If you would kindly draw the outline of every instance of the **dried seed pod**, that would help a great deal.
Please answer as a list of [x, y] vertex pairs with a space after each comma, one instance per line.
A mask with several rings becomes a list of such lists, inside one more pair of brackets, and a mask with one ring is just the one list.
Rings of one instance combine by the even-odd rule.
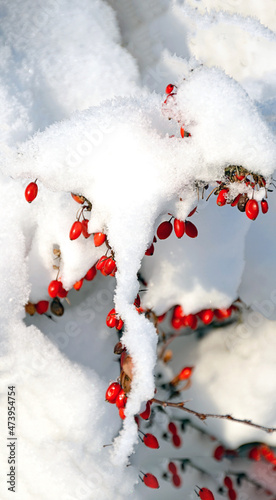
[[237, 207], [241, 212], [245, 212], [245, 207], [248, 200], [248, 198], [247, 194], [242, 194], [239, 199], [237, 206]]
[[33, 303], [29, 302], [25, 305], [25, 310], [27, 314], [31, 315], [31, 316], [35, 314], [36, 310], [35, 305]]
[[51, 303], [50, 308], [52, 313], [57, 316], [62, 316], [64, 313], [64, 308], [58, 297], [55, 297]]
[[125, 349], [125, 346], [124, 348], [121, 342], [117, 342], [114, 348], [114, 354], [116, 354], [120, 355]]
[[122, 370], [120, 376], [120, 383], [123, 389], [126, 394], [130, 392], [131, 388], [131, 385], [132, 381], [128, 375]]

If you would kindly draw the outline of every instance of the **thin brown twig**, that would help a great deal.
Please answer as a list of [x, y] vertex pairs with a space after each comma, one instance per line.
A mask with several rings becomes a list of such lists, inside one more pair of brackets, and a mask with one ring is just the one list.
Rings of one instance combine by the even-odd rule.
[[264, 431], [268, 433], [272, 433], [276, 431], [276, 428], [272, 427], [268, 427], [253, 423], [251, 420], [241, 419], [236, 418], [229, 414], [225, 415], [198, 412], [194, 410], [185, 407], [185, 402], [174, 403], [160, 400], [153, 398], [151, 401], [156, 404], [162, 406], [163, 408], [170, 407], [177, 408], [181, 409], [186, 412], [194, 415], [202, 421], [204, 421], [208, 418], [214, 418], [227, 420], [231, 421], [245, 424]]

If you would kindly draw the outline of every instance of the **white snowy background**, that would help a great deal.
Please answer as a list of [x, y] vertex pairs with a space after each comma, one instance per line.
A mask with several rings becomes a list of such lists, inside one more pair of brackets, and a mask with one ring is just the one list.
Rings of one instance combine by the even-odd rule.
[[[155, 377], [161, 371], [168, 380], [184, 366], [195, 366], [191, 388], [181, 394], [191, 408], [199, 411], [232, 415], [276, 428], [276, 339], [275, 192], [268, 194], [269, 211], [252, 222], [234, 207], [217, 207], [214, 196], [198, 203], [192, 184], [196, 179], [215, 184], [228, 164], [241, 164], [264, 175], [273, 175], [276, 157], [275, 129], [276, 125], [276, 8], [274, 0], [228, 0], [150, 1], [52, 0], [41, 2], [2, 0], [0, 7], [0, 130], [1, 277], [0, 284], [1, 347], [0, 370], [0, 428], [1, 498], [8, 499], [13, 494], [7, 491], [7, 387], [15, 384], [17, 397], [17, 497], [21, 500], [56, 500], [168, 498], [197, 498], [194, 489], [197, 483], [211, 488], [217, 500], [227, 497], [217, 492], [227, 471], [247, 471], [251, 478], [276, 495], [276, 476], [262, 464], [246, 460], [215, 462], [211, 455], [218, 442], [232, 449], [257, 441], [276, 446], [276, 436], [236, 423], [208, 419], [207, 424], [192, 420], [215, 440], [191, 427], [182, 433], [183, 447], [177, 450], [162, 438], [170, 417], [185, 418], [180, 410], [157, 415], [152, 432], [159, 438], [160, 450], [150, 450], [138, 441], [133, 415], [153, 396]], [[153, 325], [131, 306], [140, 287], [135, 276], [140, 269], [148, 287], [141, 295], [143, 305], [161, 314], [180, 303], [188, 315], [206, 308], [229, 307], [239, 296], [250, 309], [243, 313], [243, 323], [214, 329], [200, 339], [194, 332], [171, 343], [174, 356], [169, 367], [155, 366], [157, 337]], [[64, 300], [65, 314], [62, 318], [25, 315], [24, 304], [48, 299], [47, 286], [55, 277], [53, 247], [62, 250], [61, 273], [63, 284], [69, 290], [106, 251], [95, 247], [92, 238], [70, 241], [68, 234], [79, 208], [69, 192], [81, 193], [93, 203], [89, 232], [106, 231], [119, 268], [115, 278], [98, 275], [92, 282], [85, 281], [81, 291], [69, 291], [70, 305]], [[118, 337], [104, 322], [114, 303], [126, 326], [123, 339], [135, 363], [135, 376], [123, 428], [116, 409], [105, 401], [106, 387], [119, 376], [119, 365], [113, 350]], [[169, 237], [166, 241], [157, 241], [153, 257], [143, 257], [161, 220], [168, 220], [168, 212], [183, 220], [196, 204], [199, 209], [192, 219], [199, 231], [198, 239]], [[190, 467], [182, 474], [183, 486], [179, 491], [161, 477], [170, 459], [178, 457], [190, 457], [211, 475], [207, 476]], [[161, 112], [166, 84], [178, 83], [177, 111], [192, 137], [181, 139], [177, 122], [168, 120]], [[239, 499], [273, 498], [244, 481], [239, 491]], [[138, 480], [139, 470], [156, 474], [161, 489], [149, 490]], [[23, 196], [26, 185], [37, 178], [39, 190], [37, 199], [29, 205]]]

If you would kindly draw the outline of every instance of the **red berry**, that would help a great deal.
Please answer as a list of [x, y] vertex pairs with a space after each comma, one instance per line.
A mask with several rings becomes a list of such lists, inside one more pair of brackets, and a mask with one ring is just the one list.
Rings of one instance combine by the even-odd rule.
[[198, 235], [198, 231], [196, 227], [193, 223], [189, 221], [185, 221], [185, 231], [188, 237], [193, 238], [197, 237]]
[[104, 233], [98, 232], [100, 233], [95, 233], [94, 236], [94, 243], [95, 247], [101, 246], [104, 242], [106, 239], [106, 235]]
[[184, 235], [185, 231], [185, 225], [184, 221], [178, 220], [179, 219], [174, 219], [174, 230], [177, 237], [180, 238]]
[[165, 239], [169, 237], [172, 231], [173, 227], [170, 221], [164, 221], [158, 226], [157, 231], [157, 235], [159, 239]]
[[157, 449], [159, 448], [159, 444], [157, 438], [152, 434], [148, 433], [144, 436], [143, 440], [144, 444], [148, 447], [153, 449]]
[[35, 308], [38, 314], [43, 314], [47, 312], [49, 305], [49, 301], [43, 300], [42, 300], [35, 304]]
[[267, 213], [268, 211], [268, 207], [269, 209], [267, 201], [264, 198], [261, 202], [261, 209], [263, 214]]
[[182, 321], [180, 318], [177, 318], [173, 316], [171, 320], [171, 326], [175, 329], [179, 329], [183, 326]]
[[105, 255], [101, 257], [100, 258], [97, 263], [96, 265], [96, 269], [102, 271], [103, 267], [104, 267], [105, 263], [108, 258]]
[[139, 414], [142, 419], [147, 420], [149, 419], [151, 412], [151, 405], [149, 401], [147, 401], [146, 405], [146, 409], [141, 413]]
[[69, 234], [70, 240], [74, 240], [78, 238], [81, 235], [82, 231], [82, 225], [80, 221], [75, 221], [72, 226]]
[[181, 443], [182, 444], [180, 436], [177, 434], [173, 434], [172, 438], [172, 442], [174, 446], [178, 448], [179, 447], [181, 447]]
[[116, 328], [116, 329], [120, 331], [123, 327], [124, 323], [122, 319], [120, 317], [118, 321], [117, 319]]
[[117, 396], [121, 390], [121, 387], [119, 383], [115, 382], [113, 382], [107, 389], [105, 398], [109, 403], [114, 404], [115, 404]]
[[245, 175], [240, 174], [242, 175], [240, 175], [236, 173], [235, 175], [236, 175], [237, 180], [242, 181], [243, 179], [244, 181]]
[[261, 457], [261, 454], [259, 448], [255, 446], [255, 447], [252, 448], [249, 452], [248, 456], [251, 460], [260, 461]]
[[185, 315], [183, 309], [181, 305], [178, 305], [174, 307], [173, 313], [173, 317], [178, 319], [182, 319]]
[[229, 499], [232, 500], [236, 500], [237, 498], [237, 494], [235, 490], [233, 489], [229, 489], [228, 494]]
[[155, 489], [159, 488], [159, 484], [157, 479], [154, 475], [150, 473], [146, 473], [144, 476], [143, 481], [146, 486], [151, 488], [155, 488]]
[[188, 217], [190, 217], [196, 212], [197, 208], [197, 205], [188, 215]]
[[178, 474], [174, 474], [172, 478], [172, 482], [175, 487], [181, 487], [181, 478]]
[[173, 435], [178, 433], [178, 432], [177, 428], [174, 422], [170, 422], [168, 425], [168, 429], [170, 433], [171, 432]]
[[206, 488], [200, 488], [198, 494], [201, 500], [215, 500], [213, 493], [208, 489]]
[[126, 408], [122, 407], [120, 408], [119, 409], [119, 415], [122, 420], [124, 420], [126, 417], [125, 413], [125, 409]]
[[82, 204], [84, 203], [85, 199], [83, 196], [74, 194], [75, 193], [71, 193], [72, 198], [73, 198], [77, 203]]
[[116, 406], [119, 408], [124, 408], [126, 404], [127, 400], [127, 397], [124, 390], [122, 389], [121, 389], [116, 398]]
[[59, 298], [63, 298], [67, 297], [68, 293], [68, 291], [64, 289], [62, 284], [60, 281], [60, 285], [59, 290], [57, 295]]
[[88, 232], [88, 226], [89, 220], [87, 219], [83, 219], [81, 225], [82, 223], [82, 233], [85, 238], [87, 238], [92, 234]]
[[116, 264], [114, 260], [110, 257], [105, 262], [103, 267], [103, 271], [104, 271], [106, 275], [110, 275], [114, 270], [116, 266]]
[[163, 314], [159, 316], [157, 316], [157, 320], [159, 323], [163, 321], [165, 319], [166, 315], [166, 313]]
[[214, 311], [214, 315], [215, 315], [217, 319], [226, 319], [231, 316], [232, 312], [232, 308], [231, 306], [227, 309], [215, 309]]
[[225, 188], [220, 191], [217, 197], [217, 204], [218, 206], [222, 206], [226, 204], [227, 196], [229, 191], [230, 190]]
[[216, 447], [213, 453], [213, 457], [218, 461], [221, 461], [223, 459], [225, 452], [225, 448], [221, 445], [220, 445]]
[[180, 134], [183, 139], [185, 137], [185, 133], [184, 126], [181, 126], [180, 130]]
[[36, 183], [37, 182], [32, 182], [30, 183], [29, 183], [25, 190], [25, 197], [28, 203], [30, 203], [36, 198], [38, 191], [38, 187]]
[[207, 310], [202, 310], [202, 311], [198, 313], [199, 318], [200, 318], [205, 325], [207, 325], [211, 323], [213, 319], [214, 315], [214, 311], [211, 309], [205, 309]]
[[169, 462], [168, 466], [168, 470], [173, 474], [177, 474], [177, 468], [174, 462]]
[[73, 286], [73, 288], [77, 291], [79, 291], [83, 284], [84, 277], [83, 279], [82, 277], [82, 279], [76, 282]]
[[241, 194], [238, 194], [232, 202], [231, 205], [233, 207], [237, 205], [241, 196]]
[[233, 488], [233, 484], [231, 478], [228, 476], [227, 475], [224, 479], [224, 484], [228, 489], [232, 489]]
[[184, 326], [188, 326], [192, 329], [196, 329], [197, 327], [197, 319], [196, 315], [192, 314], [188, 314], [190, 315], [184, 316], [183, 321], [182, 321]]
[[93, 280], [96, 275], [97, 272], [96, 267], [95, 265], [89, 269], [84, 277], [87, 281], [89, 281]]
[[55, 298], [58, 294], [61, 286], [61, 282], [56, 280], [52, 280], [54, 281], [51, 281], [48, 287], [48, 294], [51, 296], [49, 297]]
[[117, 321], [115, 309], [111, 309], [107, 316], [106, 321], [107, 326], [110, 328], [114, 328], [116, 325]]
[[174, 85], [172, 84], [168, 84], [165, 91], [167, 93], [165, 94], [170, 94], [173, 90], [174, 89]]
[[254, 220], [257, 218], [259, 211], [259, 206], [257, 201], [253, 199], [249, 199], [246, 204], [245, 209], [246, 214], [249, 219]]
[[184, 380], [188, 379], [192, 375], [193, 367], [184, 367], [181, 371], [178, 376], [179, 380]]
[[154, 251], [154, 247], [153, 242], [147, 250], [146, 250], [145, 254], [146, 256], [150, 256], [153, 255]]

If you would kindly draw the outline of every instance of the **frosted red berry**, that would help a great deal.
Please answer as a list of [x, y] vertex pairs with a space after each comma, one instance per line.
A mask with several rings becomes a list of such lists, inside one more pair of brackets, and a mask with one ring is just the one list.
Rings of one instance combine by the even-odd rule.
[[69, 234], [70, 240], [74, 240], [78, 238], [81, 235], [82, 231], [82, 223], [79, 221], [75, 221], [72, 226]]
[[122, 420], [124, 420], [126, 417], [125, 413], [125, 409], [126, 408], [122, 407], [120, 408], [119, 409], [119, 415]]
[[184, 311], [181, 305], [177, 305], [176, 307], [175, 305], [173, 312], [173, 316], [176, 318], [181, 319], [185, 316]]
[[33, 182], [29, 183], [25, 190], [25, 198], [29, 204], [30, 203], [37, 197], [38, 191], [38, 187], [36, 183], [37, 182]]
[[96, 269], [101, 271], [102, 270], [104, 266], [107, 259], [108, 259], [105, 255], [101, 257], [100, 258], [97, 263], [96, 265]]
[[38, 314], [43, 314], [47, 312], [49, 305], [49, 301], [43, 300], [42, 300], [35, 304], [35, 308]]
[[217, 197], [217, 205], [219, 206], [221, 206], [225, 205], [227, 200], [227, 196], [229, 191], [228, 189], [222, 189], [219, 193]]
[[158, 226], [157, 231], [157, 237], [162, 240], [168, 238], [170, 235], [172, 231], [173, 227], [170, 221], [164, 221]]
[[121, 390], [121, 387], [119, 383], [115, 382], [111, 383], [113, 384], [110, 384], [106, 392], [105, 398], [109, 403], [114, 404], [115, 404], [117, 396]]
[[259, 206], [257, 201], [253, 199], [249, 200], [248, 200], [245, 207], [245, 212], [248, 218], [252, 220], [255, 220], [257, 217], [259, 213]]
[[48, 292], [49, 296], [53, 298], [57, 297], [58, 294], [60, 289], [61, 284], [58, 280], [54, 280], [52, 281], [51, 281], [48, 287]]
[[103, 271], [104, 271], [106, 275], [110, 275], [114, 270], [116, 266], [115, 260], [110, 257], [111, 258], [106, 259], [106, 260], [103, 267]]
[[178, 220], [179, 219], [174, 219], [174, 231], [177, 238], [181, 238], [184, 235], [185, 231], [185, 225], [184, 221]]
[[106, 321], [107, 326], [110, 328], [114, 328], [116, 325], [117, 321], [115, 309], [111, 309], [107, 316]]

